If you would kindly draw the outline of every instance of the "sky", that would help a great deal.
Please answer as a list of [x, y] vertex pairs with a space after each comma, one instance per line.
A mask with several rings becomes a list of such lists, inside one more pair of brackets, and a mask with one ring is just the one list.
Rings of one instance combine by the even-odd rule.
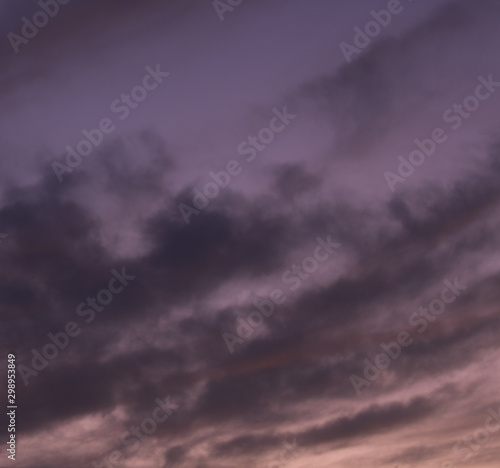
[[[500, 202], [500, 63], [498, 59], [500, 5], [494, 0], [219, 0], [213, 1], [175, 0], [2, 0], [0, 11], [0, 291], [2, 377], [6, 383], [9, 353], [16, 357], [15, 462], [3, 452], [0, 467], [36, 468], [95, 467], [152, 468], [355, 468], [497, 468], [500, 451], [499, 357]], [[9, 442], [9, 419], [4, 415], [3, 443]]]

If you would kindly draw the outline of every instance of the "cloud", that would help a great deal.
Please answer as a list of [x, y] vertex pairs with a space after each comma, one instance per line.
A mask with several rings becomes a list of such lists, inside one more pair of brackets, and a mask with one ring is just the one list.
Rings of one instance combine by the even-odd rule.
[[[120, 446], [120, 436], [150, 414], [156, 398], [170, 396], [182, 404], [177, 414], [148, 438], [127, 462], [185, 467], [256, 466], [277, 457], [283, 441], [295, 439], [303, 450], [296, 466], [344, 466], [346, 458], [360, 466], [384, 466], [388, 464], [437, 464], [455, 439], [457, 428], [473, 428], [478, 410], [495, 397], [498, 347], [498, 304], [499, 146], [491, 145], [480, 161], [470, 159], [452, 173], [438, 155], [426, 166], [441, 177], [428, 177], [393, 193], [370, 184], [388, 167], [378, 145], [399, 148], [398, 123], [426, 126], [425, 106], [438, 109], [462, 84], [446, 80], [469, 64], [459, 55], [450, 57], [455, 43], [474, 37], [470, 59], [486, 40], [477, 30], [489, 29], [497, 12], [495, 2], [483, 1], [484, 10], [464, 2], [454, 2], [392, 38], [381, 39], [360, 58], [327, 76], [315, 74], [308, 84], [274, 90], [274, 96], [290, 95], [326, 106], [302, 117], [309, 122], [296, 131], [306, 146], [322, 149], [305, 156], [286, 138], [238, 185], [232, 185], [186, 226], [177, 205], [191, 202], [195, 179], [219, 157], [207, 151], [207, 161], [187, 164], [186, 149], [142, 121], [118, 133], [60, 185], [45, 159], [59, 156], [46, 149], [33, 171], [7, 183], [1, 193], [0, 230], [10, 235], [0, 246], [2, 318], [8, 327], [0, 332], [5, 349], [15, 347], [18, 364], [31, 365], [32, 349], [40, 350], [48, 342], [47, 333], [61, 331], [69, 319], [78, 322], [83, 332], [25, 387], [19, 379], [19, 420], [27, 451], [19, 455], [19, 468], [34, 466], [87, 466]], [[72, 3], [25, 57], [67, 36], [67, 54], [83, 30], [110, 35], [109, 50], [120, 53], [114, 42], [134, 22], [133, 37], [149, 38], [181, 18], [197, 18], [197, 6], [150, 1], [140, 5], [136, 2]], [[239, 320], [254, 310], [253, 297], [264, 297], [276, 286], [283, 290], [287, 299], [233, 355], [228, 352], [221, 334], [235, 331]], [[381, 352], [379, 343], [391, 341], [403, 330], [411, 330], [415, 342], [358, 397], [348, 376], [363, 373], [363, 362]], [[317, 237], [328, 235], [342, 245], [337, 256], [308, 277], [293, 292], [282, 280], [283, 273], [310, 255]], [[444, 280], [458, 277], [468, 286], [464, 293], [420, 335], [408, 322], [409, 316], [438, 296]], [[87, 325], [75, 309], [108, 284], [111, 270], [124, 268], [137, 278]], [[16, 63], [0, 82], [6, 92], [41, 78], [64, 58], [53, 56], [41, 65]], [[335, 143], [306, 133], [319, 122], [335, 130]], [[346, 189], [341, 180], [364, 171], [373, 172], [366, 182]], [[493, 107], [476, 123], [480, 128], [496, 116]], [[12, 8], [4, 25], [21, 12]], [[233, 147], [234, 134], [221, 147]], [[390, 446], [390, 453], [380, 453], [380, 446]], [[271, 28], [265, 21], [251, 27]], [[443, 58], [442, 68], [431, 68]], [[483, 459], [494, 466], [489, 453]]]

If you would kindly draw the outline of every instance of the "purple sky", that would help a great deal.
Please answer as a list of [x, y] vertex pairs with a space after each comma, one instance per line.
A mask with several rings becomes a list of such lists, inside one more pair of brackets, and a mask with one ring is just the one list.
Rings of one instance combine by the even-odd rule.
[[[315, 0], [244, 0], [220, 19], [211, 1], [175, 0], [71, 0], [15, 52], [9, 33], [21, 34], [24, 16], [30, 20], [41, 8], [35, 0], [4, 0], [0, 6], [0, 137], [0, 232], [9, 235], [0, 242], [2, 368], [6, 369], [8, 352], [17, 355], [17, 468], [120, 466], [126, 468], [228, 468], [232, 467], [347, 468], [497, 468], [500, 450], [499, 374], [500, 178], [500, 63], [498, 59], [500, 4], [493, 0]], [[363, 30], [376, 10], [400, 8], [366, 47], [346, 58], [340, 44], [354, 45], [355, 27]], [[76, 150], [85, 130], [96, 129], [105, 118], [113, 128], [90, 153], [65, 171], [68, 145]], [[34, 371], [32, 358], [73, 321], [81, 331], [41, 371]], [[123, 269], [132, 277], [106, 306], [90, 307], [86, 299], [98, 296]], [[116, 101], [145, 83], [158, 85], [120, 119]], [[197, 195], [231, 162], [238, 170], [212, 199]], [[168, 395], [177, 408], [145, 437], [154, 410]], [[282, 294], [269, 317], [256, 313], [255, 300], [268, 301], [278, 289]], [[398, 341], [384, 370], [373, 367], [384, 346]], [[154, 69], [170, 73], [163, 78], [143, 80]], [[248, 317], [260, 317], [261, 325], [251, 328]], [[3, 453], [0, 467], [15, 466]], [[129, 434], [137, 426], [145, 439]], [[250, 329], [249, 339], [237, 334]]]

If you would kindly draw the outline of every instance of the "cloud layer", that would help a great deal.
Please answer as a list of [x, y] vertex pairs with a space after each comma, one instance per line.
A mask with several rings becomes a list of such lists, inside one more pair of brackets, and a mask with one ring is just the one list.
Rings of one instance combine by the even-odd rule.
[[[500, 80], [497, 55], [499, 6], [492, 0], [405, 3], [405, 10], [349, 64], [338, 47], [371, 19], [370, 10], [386, 8], [388, 2], [318, 2], [313, 12], [307, 2], [241, 2], [220, 19], [210, 2], [71, 1], [16, 54], [6, 38], [0, 50], [0, 100], [3, 106], [0, 232], [9, 234], [0, 244], [3, 360], [9, 352], [16, 354], [18, 395], [17, 464], [20, 468], [109, 466], [204, 467], [376, 467], [497, 466], [500, 432], [485, 430], [492, 411], [498, 415], [499, 257], [500, 143], [496, 134], [500, 93], [493, 91], [454, 131], [443, 115], [473, 93], [481, 76]], [[94, 128], [108, 116], [118, 127], [59, 183], [51, 163], [66, 163], [66, 145], [76, 147], [84, 129]], [[145, 67], [159, 64], [172, 75], [121, 123], [109, 104], [141, 83]], [[447, 133], [447, 141], [391, 191], [384, 173], [398, 174], [399, 156], [407, 157], [437, 126]], [[267, 127], [274, 108], [286, 106], [297, 118], [247, 164], [238, 146]], [[41, 8], [34, 2], [6, 2], [0, 26], [5, 37]], [[233, 159], [244, 169], [201, 208], [195, 197]], [[32, 359], [72, 322], [81, 330], [45, 365]], [[412, 342], [376, 372], [384, 346], [396, 341], [406, 331]], [[314, 260], [319, 237], [341, 245], [324, 261]], [[134, 277], [104, 305], [115, 271]], [[168, 397], [177, 408], [163, 421], [153, 419], [155, 408]], [[455, 299], [434, 313], [446, 286]], [[182, 203], [196, 211], [187, 225], [178, 206]], [[356, 392], [353, 375], [365, 382]], [[232, 350], [227, 347], [227, 334], [234, 338]]]

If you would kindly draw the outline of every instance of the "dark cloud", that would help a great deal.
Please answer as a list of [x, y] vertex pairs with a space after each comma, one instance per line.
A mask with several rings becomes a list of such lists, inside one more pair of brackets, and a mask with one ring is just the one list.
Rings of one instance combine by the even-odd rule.
[[[171, 397], [181, 408], [142, 442], [133, 462], [183, 467], [254, 466], [279, 456], [283, 441], [296, 440], [302, 450], [297, 466], [342, 465], [345, 453], [353, 463], [369, 458], [371, 465], [437, 463], [446, 453], [458, 429], [470, 430], [494, 393], [495, 356], [498, 352], [498, 272], [499, 178], [498, 147], [493, 144], [480, 162], [468, 160], [451, 176], [438, 156], [421, 168], [443, 176], [379, 194], [370, 184], [344, 189], [339, 180], [361, 171], [359, 153], [382, 175], [387, 163], [369, 151], [386, 139], [399, 148], [395, 128], [403, 117], [425, 126], [419, 112], [431, 104], [439, 108], [448, 85], [437, 78], [443, 68], [431, 69], [441, 58], [457, 64], [443, 79], [468, 66], [472, 60], [444, 58], [459, 43], [476, 36], [473, 51], [486, 43], [478, 29], [490, 30], [497, 4], [484, 0], [480, 8], [454, 1], [394, 36], [377, 41], [355, 61], [322, 78], [316, 73], [307, 83], [275, 90], [276, 97], [288, 93], [325, 105], [328, 126], [334, 127], [335, 142], [318, 142], [298, 125], [293, 136], [315, 148], [328, 146], [327, 159], [342, 166], [333, 175], [324, 169], [325, 154], [293, 154], [295, 143], [265, 149], [269, 161], [244, 173], [186, 225], [178, 209], [180, 203], [192, 204], [195, 179], [220, 165], [212, 145], [216, 138], [210, 123], [193, 121], [193, 127], [211, 127], [203, 143], [207, 159], [190, 160], [193, 142], [166, 137], [140, 120], [112, 136], [60, 184], [47, 162], [50, 152], [15, 180], [4, 180], [0, 209], [0, 231], [10, 235], [0, 246], [2, 349], [15, 351], [19, 365], [31, 366], [32, 352], [48, 343], [47, 334], [61, 331], [69, 320], [77, 321], [83, 331], [25, 387], [19, 375], [19, 427], [26, 449], [20, 456], [19, 468], [86, 466], [118, 449], [122, 434], [151, 415], [157, 398]], [[119, 54], [118, 39], [130, 44], [178, 30], [176, 21], [191, 17], [196, 25], [199, 11], [194, 2], [73, 1], [19, 57], [0, 55], [0, 62], [11, 67], [0, 79], [1, 93], [28, 87], [58, 66], [73, 72], [59, 51], [71, 52], [76, 63], [100, 44]], [[224, 344], [223, 332], [235, 333], [240, 321], [256, 309], [252, 300], [279, 286], [287, 298], [232, 355]], [[358, 397], [348, 377], [363, 374], [364, 361], [381, 353], [380, 344], [392, 341], [406, 329], [415, 341]], [[421, 334], [408, 323], [409, 315], [439, 296], [444, 279], [460, 278], [468, 288]], [[113, 269], [124, 269], [136, 278], [88, 325], [76, 313], [77, 306], [107, 286]], [[341, 248], [293, 291], [282, 280], [282, 274], [312, 254], [317, 237], [330, 236]], [[8, 28], [34, 5], [9, 5], [1, 27]], [[494, 467], [494, 445], [477, 458]], [[270, 25], [256, 21], [251, 28], [282, 30], [278, 23]], [[242, 24], [230, 25], [229, 18], [219, 25], [236, 34]], [[21, 64], [45, 50], [42, 63]], [[379, 445], [390, 441], [391, 454], [380, 454]], [[216, 55], [210, 66], [222, 66], [222, 56]], [[234, 147], [234, 135], [220, 148]], [[186, 83], [185, 102], [189, 101], [191, 87]], [[220, 93], [233, 95], [228, 83]], [[215, 24], [221, 22], [208, 4]], [[316, 110], [308, 125], [318, 123]]]
[[485, 26], [484, 18], [489, 11], [492, 16], [498, 14], [498, 4], [489, 0], [485, 0], [474, 4], [465, 1], [451, 2], [441, 7], [416, 27], [402, 35], [389, 37], [373, 42], [360, 56], [354, 55], [352, 63], [346, 63], [330, 76], [323, 76], [315, 82], [304, 85], [302, 94], [312, 99], [329, 115], [334, 129], [336, 142], [336, 153], [350, 157], [362, 155], [369, 157], [376, 144], [396, 128], [401, 121], [429, 106], [429, 102], [436, 97], [432, 87], [436, 81], [436, 73], [443, 72], [448, 80], [446, 86], [452, 89], [462, 85], [469, 75], [466, 62], [462, 63], [463, 72], [460, 78], [445, 69], [449, 59], [449, 49], [457, 40], [461, 42], [468, 37], [467, 47], [477, 49], [477, 53], [491, 42], [487, 36], [478, 34], [478, 29]]

